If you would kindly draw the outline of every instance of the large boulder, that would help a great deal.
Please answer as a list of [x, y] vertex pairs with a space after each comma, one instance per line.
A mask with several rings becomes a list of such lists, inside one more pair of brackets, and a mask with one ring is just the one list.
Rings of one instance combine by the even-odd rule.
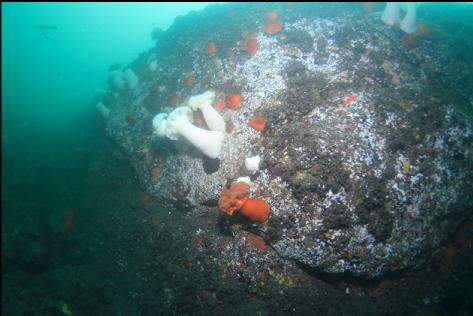
[[[469, 101], [458, 97], [459, 86], [449, 79], [451, 65], [439, 43], [426, 39], [412, 47], [403, 45], [403, 33], [382, 23], [378, 14], [367, 14], [359, 10], [338, 10], [337, 14], [325, 15], [306, 9], [307, 4], [279, 9], [283, 29], [272, 36], [264, 33], [265, 13], [255, 10], [242, 16], [245, 6], [233, 6], [231, 16], [224, 5], [179, 19], [152, 51], [142, 56], [132, 65], [141, 82], [134, 90], [111, 92], [106, 100], [111, 110], [106, 126], [108, 133], [126, 152], [146, 190], [157, 199], [180, 209], [202, 209], [220, 216], [215, 207], [223, 188], [240, 176], [252, 175], [251, 195], [261, 197], [272, 206], [269, 221], [252, 228], [281, 256], [321, 272], [334, 273], [348, 272], [358, 276], [375, 277], [384, 273], [421, 265], [427, 256], [455, 230], [459, 223], [472, 213], [473, 125], [464, 110]], [[182, 105], [186, 97], [204, 92], [209, 89], [215, 90], [218, 100], [235, 93], [242, 96], [241, 106], [234, 110], [226, 109], [221, 113], [228, 124], [220, 159], [211, 161], [185, 142], [157, 138], [153, 133], [151, 121], [155, 114], [173, 110], [168, 101], [177, 95]], [[259, 48], [252, 58], [242, 48], [244, 40], [240, 35], [242, 31], [256, 31]], [[244, 169], [245, 158], [259, 154], [262, 159], [259, 172], [254, 175]], [[250, 128], [249, 121], [255, 115], [267, 120], [266, 131], [260, 132]], [[210, 40], [216, 43], [218, 53], [210, 56], [203, 51]], [[152, 74], [145, 65], [156, 58], [160, 66]], [[183, 83], [188, 75], [193, 77], [192, 87]], [[213, 21], [203, 26], [195, 21]], [[192, 30], [188, 25], [200, 25]]]

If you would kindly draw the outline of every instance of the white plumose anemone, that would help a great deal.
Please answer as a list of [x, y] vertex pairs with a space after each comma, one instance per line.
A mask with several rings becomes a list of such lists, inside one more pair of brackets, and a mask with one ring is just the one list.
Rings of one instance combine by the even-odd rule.
[[139, 80], [135, 73], [129, 68], [124, 71], [121, 70], [123, 69], [118, 69], [111, 71], [110, 71], [109, 75], [111, 79], [111, 81], [114, 87], [119, 90], [124, 90], [125, 88], [134, 89], [138, 84]]
[[255, 156], [246, 158], [245, 161], [245, 166], [248, 171], [255, 172], [259, 170], [260, 157], [257, 155]]
[[399, 20], [400, 18], [400, 3], [396, 2], [387, 2], [381, 18], [383, 22], [391, 26], [395, 25]]
[[212, 91], [208, 91], [200, 95], [192, 96], [189, 100], [189, 107], [195, 111], [200, 109], [203, 115], [205, 121], [210, 129], [214, 131], [219, 131], [225, 134], [225, 123], [223, 117], [213, 108], [212, 104], [215, 98], [215, 93]]
[[416, 3], [412, 2], [406, 3], [407, 12], [402, 21], [400, 21], [400, 15], [401, 3], [395, 2], [388, 2], [383, 13], [381, 18], [383, 22], [391, 26], [398, 25], [402, 31], [408, 34], [414, 33], [416, 30]]
[[407, 11], [406, 15], [401, 22], [400, 28], [406, 33], [409, 34], [414, 33], [416, 30], [416, 4], [414, 3], [407, 3]]
[[110, 75], [111, 81], [114, 87], [119, 90], [123, 90], [126, 84], [126, 82], [124, 78], [123, 79], [123, 74], [121, 69], [117, 69], [110, 72]]
[[153, 125], [156, 134], [162, 137], [167, 137], [173, 140], [178, 140], [180, 136], [188, 141], [207, 156], [213, 159], [217, 158], [219, 155], [223, 144], [224, 134], [218, 131], [209, 131], [198, 127], [192, 124], [192, 110], [188, 107], [178, 107], [168, 115], [164, 113], [156, 115], [153, 120]]
[[108, 119], [111, 110], [102, 102], [98, 102], [96, 105], [96, 108], [103, 117], [103, 118]]

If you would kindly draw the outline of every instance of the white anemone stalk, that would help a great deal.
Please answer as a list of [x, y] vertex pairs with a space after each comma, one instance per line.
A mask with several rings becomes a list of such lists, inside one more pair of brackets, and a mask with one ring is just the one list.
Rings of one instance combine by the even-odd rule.
[[112, 83], [115, 88], [119, 90], [123, 90], [126, 84], [126, 82], [124, 78], [123, 77], [123, 73], [121, 69], [117, 69], [110, 72], [110, 76]]
[[103, 102], [99, 102], [96, 104], [96, 108], [103, 117], [104, 119], [108, 119], [111, 110], [106, 106], [105, 106]]
[[383, 22], [391, 26], [394, 26], [400, 19], [400, 3], [396, 2], [388, 2], [387, 1], [386, 6], [381, 18]]
[[215, 93], [212, 91], [207, 91], [205, 93], [191, 97], [189, 100], [189, 107], [195, 111], [199, 109], [202, 113], [205, 121], [210, 130], [219, 131], [225, 134], [225, 123], [223, 118], [215, 109], [212, 105], [215, 98]]
[[162, 137], [165, 136], [173, 140], [178, 140], [180, 136], [185, 139], [207, 156], [213, 159], [218, 158], [223, 143], [224, 135], [222, 132], [216, 131], [210, 131], [197, 127], [191, 123], [192, 117], [192, 110], [187, 107], [178, 107], [168, 115], [163, 113], [156, 115], [153, 120], [153, 125], [156, 134]]
[[401, 30], [408, 34], [413, 34], [416, 30], [416, 3], [407, 3], [407, 12], [400, 25]]

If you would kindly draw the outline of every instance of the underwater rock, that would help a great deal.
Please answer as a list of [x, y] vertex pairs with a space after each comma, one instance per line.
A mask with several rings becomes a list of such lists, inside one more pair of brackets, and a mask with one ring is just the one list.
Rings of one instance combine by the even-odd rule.
[[39, 242], [31, 241], [26, 246], [21, 253], [19, 259], [19, 266], [26, 272], [32, 274], [40, 274], [44, 272], [50, 264], [48, 255], [47, 250], [45, 246]]
[[[427, 40], [412, 48], [404, 47], [401, 40], [403, 33], [380, 22], [376, 15], [367, 17], [364, 12], [347, 12], [315, 17], [295, 4], [292, 14], [279, 13], [285, 26], [274, 35], [265, 34], [264, 23], [257, 28], [251, 19], [240, 21], [245, 30], [258, 32], [258, 51], [250, 59], [242, 49], [241, 32], [234, 23], [199, 24], [194, 28], [179, 26], [188, 22], [185, 17], [166, 32], [157, 33], [164, 43], [172, 43], [172, 49], [164, 44], [154, 47], [148, 55], [155, 54], [165, 72], [156, 72], [156, 76], [144, 80], [138, 72], [140, 83], [131, 94], [114, 97], [106, 124], [108, 133], [126, 152], [142, 183], [149, 193], [165, 204], [205, 207], [206, 201], [218, 199], [228, 180], [240, 177], [245, 170], [245, 158], [258, 154], [261, 158], [260, 170], [252, 180], [251, 197], [257, 194], [272, 207], [268, 221], [251, 228], [280, 256], [327, 273], [345, 273], [372, 278], [386, 273], [422, 265], [431, 253], [471, 214], [473, 197], [473, 125], [454, 96], [461, 87], [439, 74], [447, 73], [448, 60], [439, 43]], [[202, 154], [186, 142], [157, 142], [152, 130], [152, 118], [159, 113], [170, 113], [169, 99], [175, 94], [186, 105], [186, 98], [214, 88], [217, 100], [227, 99], [232, 93], [238, 93], [238, 107], [221, 109], [222, 116], [233, 132], [225, 134], [217, 165], [202, 159]], [[202, 45], [210, 39], [209, 33], [213, 41], [233, 44], [211, 58], [202, 52]], [[265, 133], [259, 132], [247, 124], [252, 117], [265, 117]], [[191, 72], [195, 74], [192, 84], [185, 86], [180, 80]], [[126, 124], [126, 118], [131, 112], [136, 119], [134, 124]], [[160, 168], [160, 177], [153, 177], [153, 168]], [[279, 256], [270, 256], [265, 261], [268, 265]], [[231, 91], [228, 85], [241, 87], [241, 91]], [[243, 250], [226, 254], [236, 257]], [[233, 261], [222, 256], [216, 260]], [[208, 208], [218, 218], [218, 211]]]

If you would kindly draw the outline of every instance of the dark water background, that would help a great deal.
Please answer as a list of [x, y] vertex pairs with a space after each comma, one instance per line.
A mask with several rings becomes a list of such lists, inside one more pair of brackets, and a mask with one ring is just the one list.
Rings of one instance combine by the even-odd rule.
[[[205, 4], [3, 4], [2, 14], [2, 315], [118, 315], [219, 314], [219, 306], [198, 303], [197, 294], [192, 291], [192, 282], [206, 282], [208, 276], [187, 275], [175, 266], [185, 258], [185, 250], [178, 231], [195, 228], [182, 226], [172, 213], [147, 200], [131, 168], [117, 146], [106, 137], [101, 121], [94, 108], [94, 89], [106, 89], [108, 67], [115, 62], [126, 64], [153, 45], [150, 33], [156, 25], [164, 29], [170, 26], [175, 16], [205, 6]], [[473, 4], [425, 4], [418, 9], [419, 16], [433, 24], [439, 30], [436, 40], [445, 41], [450, 57], [473, 67]], [[460, 267], [458, 274], [466, 278], [459, 283], [444, 285], [452, 287], [452, 295], [432, 305], [425, 303], [428, 315], [466, 315], [473, 312], [471, 277], [471, 266]], [[144, 232], [143, 222], [157, 219], [170, 223], [163, 232]], [[258, 308], [243, 299], [227, 303], [247, 304], [247, 313], [257, 316]], [[140, 247], [146, 235], [157, 239], [154, 249]], [[357, 314], [372, 313], [370, 302], [362, 301]], [[227, 284], [231, 296], [245, 292], [236, 284]], [[473, 93], [473, 81], [462, 83]], [[471, 104], [465, 104], [465, 112], [470, 115]], [[178, 301], [180, 296], [181, 307], [172, 306]], [[41, 29], [37, 26], [54, 26]]]

